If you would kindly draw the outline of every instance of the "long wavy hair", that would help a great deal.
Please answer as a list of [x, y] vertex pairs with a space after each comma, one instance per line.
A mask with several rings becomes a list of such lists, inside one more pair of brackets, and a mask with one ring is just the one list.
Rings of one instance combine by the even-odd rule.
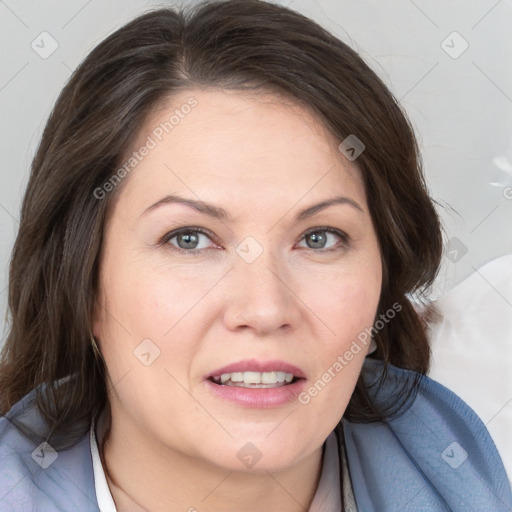
[[[211, 0], [186, 9], [162, 8], [145, 13], [107, 37], [81, 63], [62, 90], [47, 123], [31, 167], [30, 177], [22, 205], [20, 226], [11, 257], [8, 294], [9, 330], [0, 358], [0, 415], [5, 415], [17, 401], [35, 389], [35, 402], [48, 426], [46, 440], [56, 448], [73, 446], [87, 431], [93, 418], [108, 402], [105, 363], [93, 341], [92, 314], [98, 283], [98, 264], [109, 207], [123, 188], [121, 184], [99, 201], [94, 192], [114, 175], [151, 110], [176, 93], [199, 87], [268, 92], [284, 95], [310, 109], [340, 142], [353, 133], [365, 144], [365, 150], [354, 162], [362, 172], [371, 215], [381, 250], [383, 273], [382, 289], [376, 319], [399, 302], [402, 311], [372, 335], [378, 349], [369, 357], [424, 375], [429, 369], [430, 347], [421, 321], [408, 296], [426, 291], [432, 284], [439, 268], [442, 250], [442, 234], [439, 219], [425, 183], [420, 155], [413, 129], [404, 110], [378, 76], [353, 49], [308, 18], [287, 8], [260, 0]], [[380, 421], [391, 412], [373, 403], [361, 375], [344, 416], [348, 421], [365, 422]], [[416, 388], [409, 385], [397, 398], [401, 407]], [[341, 440], [341, 418], [336, 433]], [[18, 428], [27, 430], [20, 420]]]

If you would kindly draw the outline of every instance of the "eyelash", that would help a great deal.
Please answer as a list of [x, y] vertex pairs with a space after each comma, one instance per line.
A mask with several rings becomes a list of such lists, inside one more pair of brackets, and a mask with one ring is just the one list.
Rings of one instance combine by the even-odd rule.
[[[190, 256], [198, 256], [203, 254], [206, 249], [194, 250], [186, 250], [168, 244], [169, 241], [178, 236], [184, 233], [199, 233], [203, 234], [209, 238], [215, 243], [218, 243], [217, 238], [211, 231], [198, 227], [184, 227], [172, 231], [164, 235], [158, 245], [168, 245], [171, 249], [173, 251]], [[305, 248], [303, 249], [309, 252], [331, 252], [343, 250], [348, 248], [350, 242], [350, 238], [344, 231], [329, 227], [316, 227], [308, 230], [304, 233], [299, 241], [301, 241], [309, 235], [313, 233], [332, 233], [339, 236], [341, 240], [341, 244], [337, 246], [327, 249], [321, 249]]]

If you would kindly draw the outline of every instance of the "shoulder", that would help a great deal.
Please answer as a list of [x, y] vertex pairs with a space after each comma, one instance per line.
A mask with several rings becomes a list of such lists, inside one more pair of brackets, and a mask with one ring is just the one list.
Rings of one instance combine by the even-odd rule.
[[95, 493], [89, 437], [85, 436], [71, 448], [64, 450], [56, 450], [44, 440], [45, 424], [34, 403], [35, 390], [14, 405], [8, 413], [0, 418], [0, 498], [3, 511], [31, 511], [36, 509], [41, 512], [79, 510], [88, 511], [98, 511]]
[[368, 358], [365, 362], [363, 375], [372, 396], [378, 403], [396, 399], [403, 383], [417, 381], [417, 392], [402, 411], [383, 422], [366, 424], [357, 424], [343, 420], [348, 464], [358, 508], [367, 511], [389, 511], [399, 509], [441, 511], [491, 510], [495, 512], [512, 510], [512, 494], [502, 461], [484, 424], [467, 404], [450, 390], [431, 379], [413, 372], [390, 366], [381, 382], [378, 377], [382, 375], [383, 362]]

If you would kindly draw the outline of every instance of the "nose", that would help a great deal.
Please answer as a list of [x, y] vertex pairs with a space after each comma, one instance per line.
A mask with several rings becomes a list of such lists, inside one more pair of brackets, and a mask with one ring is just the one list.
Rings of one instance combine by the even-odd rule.
[[295, 329], [301, 318], [301, 309], [303, 303], [293, 290], [293, 284], [290, 272], [282, 265], [277, 265], [277, 258], [268, 252], [264, 251], [254, 262], [249, 263], [242, 258], [237, 258], [227, 280], [223, 284], [225, 288], [223, 295], [225, 305], [224, 314], [224, 323], [229, 330], [252, 330], [256, 336], [262, 337], [270, 335], [279, 331]]

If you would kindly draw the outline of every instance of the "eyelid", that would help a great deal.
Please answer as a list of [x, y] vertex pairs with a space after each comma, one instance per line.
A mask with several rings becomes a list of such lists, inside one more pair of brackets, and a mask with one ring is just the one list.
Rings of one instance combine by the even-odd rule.
[[[179, 228], [175, 229], [167, 233], [160, 239], [159, 244], [164, 245], [177, 236], [183, 233], [193, 232], [197, 232], [205, 235], [218, 245], [220, 245], [218, 237], [214, 233], [207, 229], [197, 226], [186, 226]], [[195, 251], [188, 251], [182, 250], [185, 252], [190, 253]], [[179, 251], [179, 248], [174, 248]]]
[[[351, 238], [347, 233], [340, 229], [328, 226], [315, 226], [303, 232], [297, 240], [296, 243], [300, 242], [310, 234], [318, 232], [327, 232], [337, 235], [341, 240], [341, 244], [331, 248], [325, 249], [317, 249], [305, 247], [303, 250], [319, 253], [326, 253], [346, 248], [350, 245]], [[220, 245], [218, 237], [212, 232], [205, 228], [197, 226], [186, 226], [172, 230], [165, 234], [160, 240], [158, 245], [166, 245], [172, 239], [183, 233], [195, 232], [203, 234], [209, 238], [218, 245]], [[192, 250], [187, 250], [172, 246], [172, 251], [193, 256], [194, 255], [200, 255], [207, 249]]]
[[308, 235], [312, 233], [321, 232], [327, 232], [338, 235], [342, 240], [348, 243], [350, 241], [350, 237], [347, 233], [340, 229], [327, 226], [317, 226], [307, 230], [303, 233], [299, 239], [301, 240]]
[[319, 249], [304, 247], [301, 249], [313, 253], [330, 253], [334, 252], [348, 249], [351, 244], [351, 237], [344, 231], [340, 229], [328, 226], [316, 226], [309, 229], [302, 233], [302, 234], [297, 241], [297, 243], [305, 239], [309, 234], [314, 233], [321, 232], [330, 233], [338, 236], [341, 240], [341, 242], [333, 247], [325, 249]]

